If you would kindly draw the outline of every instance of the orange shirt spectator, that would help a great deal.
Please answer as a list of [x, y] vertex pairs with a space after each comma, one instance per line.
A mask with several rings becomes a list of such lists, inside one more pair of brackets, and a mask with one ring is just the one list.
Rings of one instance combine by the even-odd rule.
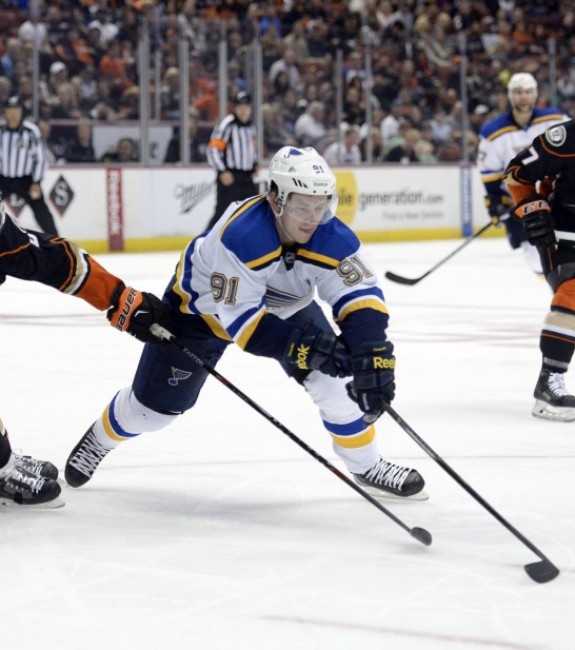
[[121, 55], [120, 45], [118, 41], [114, 39], [108, 43], [108, 52], [100, 59], [99, 70], [100, 74], [106, 78], [112, 80], [120, 80], [124, 75], [125, 67], [125, 63]]

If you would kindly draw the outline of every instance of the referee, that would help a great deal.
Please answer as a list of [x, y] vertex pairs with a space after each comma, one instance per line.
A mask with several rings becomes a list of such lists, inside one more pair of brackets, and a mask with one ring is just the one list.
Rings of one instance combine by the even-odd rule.
[[217, 200], [214, 214], [208, 225], [209, 230], [224, 212], [231, 202], [245, 199], [258, 193], [258, 186], [252, 181], [258, 166], [255, 128], [251, 122], [252, 110], [252, 97], [245, 91], [241, 91], [236, 94], [233, 103], [233, 112], [227, 115], [213, 130], [207, 149], [207, 158], [210, 165], [217, 172], [216, 189]]
[[4, 108], [4, 121], [0, 123], [0, 194], [7, 196], [14, 193], [21, 198], [29, 205], [40, 228], [45, 234], [58, 235], [57, 229], [52, 215], [44, 199], [40, 183], [43, 177], [46, 163], [44, 143], [38, 126], [31, 121], [23, 119], [23, 105], [18, 96], [8, 98]]

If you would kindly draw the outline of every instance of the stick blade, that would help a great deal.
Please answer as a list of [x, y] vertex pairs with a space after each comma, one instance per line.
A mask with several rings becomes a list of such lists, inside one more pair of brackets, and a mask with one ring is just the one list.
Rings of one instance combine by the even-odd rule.
[[410, 286], [414, 285], [419, 282], [423, 278], [407, 278], [403, 276], [398, 275], [390, 271], [385, 272], [385, 277], [390, 280], [397, 283], [406, 285]]
[[421, 543], [426, 546], [430, 546], [432, 542], [432, 535], [425, 529], [418, 527], [414, 527], [410, 532], [411, 536], [418, 540]]
[[541, 583], [546, 583], [556, 578], [560, 572], [558, 568], [548, 560], [544, 560], [525, 565], [524, 569], [529, 577], [536, 582]]

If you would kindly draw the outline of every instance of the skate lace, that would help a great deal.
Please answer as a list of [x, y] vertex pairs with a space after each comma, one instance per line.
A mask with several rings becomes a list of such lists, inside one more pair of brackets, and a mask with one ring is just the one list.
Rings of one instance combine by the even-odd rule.
[[102, 446], [97, 440], [92, 429], [69, 463], [81, 472], [89, 476], [93, 474], [100, 463], [110, 450]]
[[46, 462], [32, 458], [34, 457], [19, 455], [21, 454], [13, 453], [14, 459], [17, 466], [26, 470], [34, 474], [40, 474]]
[[566, 396], [570, 395], [570, 394], [565, 385], [563, 373], [550, 373], [548, 379], [548, 388], [555, 396], [560, 397]]
[[385, 461], [384, 459], [380, 459], [373, 467], [364, 474], [365, 478], [375, 483], [378, 483], [401, 491], [401, 489], [405, 480], [411, 471], [411, 469]]
[[45, 477], [25, 473], [16, 468], [14, 468], [5, 479], [5, 485], [17, 490], [27, 490], [32, 494], [39, 494], [46, 480]]

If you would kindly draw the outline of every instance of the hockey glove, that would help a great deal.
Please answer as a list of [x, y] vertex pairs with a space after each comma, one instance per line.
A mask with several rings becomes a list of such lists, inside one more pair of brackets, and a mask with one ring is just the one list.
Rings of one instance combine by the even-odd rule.
[[284, 360], [295, 369], [304, 370], [316, 370], [333, 377], [345, 377], [351, 375], [351, 370], [349, 354], [343, 342], [339, 340], [333, 331], [324, 331], [312, 323], [308, 322], [293, 332], [286, 349]]
[[106, 315], [112, 326], [118, 330], [127, 332], [142, 342], [166, 342], [167, 339], [159, 338], [150, 332], [150, 326], [157, 323], [168, 330], [173, 332], [173, 324], [169, 307], [153, 294], [139, 291], [131, 287], [127, 287], [122, 284], [117, 287], [112, 295], [112, 304]]
[[383, 414], [385, 403], [391, 403], [395, 396], [395, 378], [394, 374], [396, 360], [393, 354], [393, 344], [388, 341], [364, 343], [360, 354], [352, 355], [353, 382], [347, 385], [348, 392], [351, 398], [358, 403], [359, 407], [365, 414], [363, 419], [366, 424], [372, 424]]
[[496, 226], [507, 219], [509, 218], [511, 209], [513, 204], [509, 197], [500, 195], [498, 196], [488, 196], [485, 197], [485, 204], [492, 222]]
[[533, 195], [523, 200], [515, 207], [514, 214], [522, 223], [526, 234], [527, 240], [536, 247], [545, 248], [556, 245], [556, 240], [553, 221], [548, 203], [538, 195]]

